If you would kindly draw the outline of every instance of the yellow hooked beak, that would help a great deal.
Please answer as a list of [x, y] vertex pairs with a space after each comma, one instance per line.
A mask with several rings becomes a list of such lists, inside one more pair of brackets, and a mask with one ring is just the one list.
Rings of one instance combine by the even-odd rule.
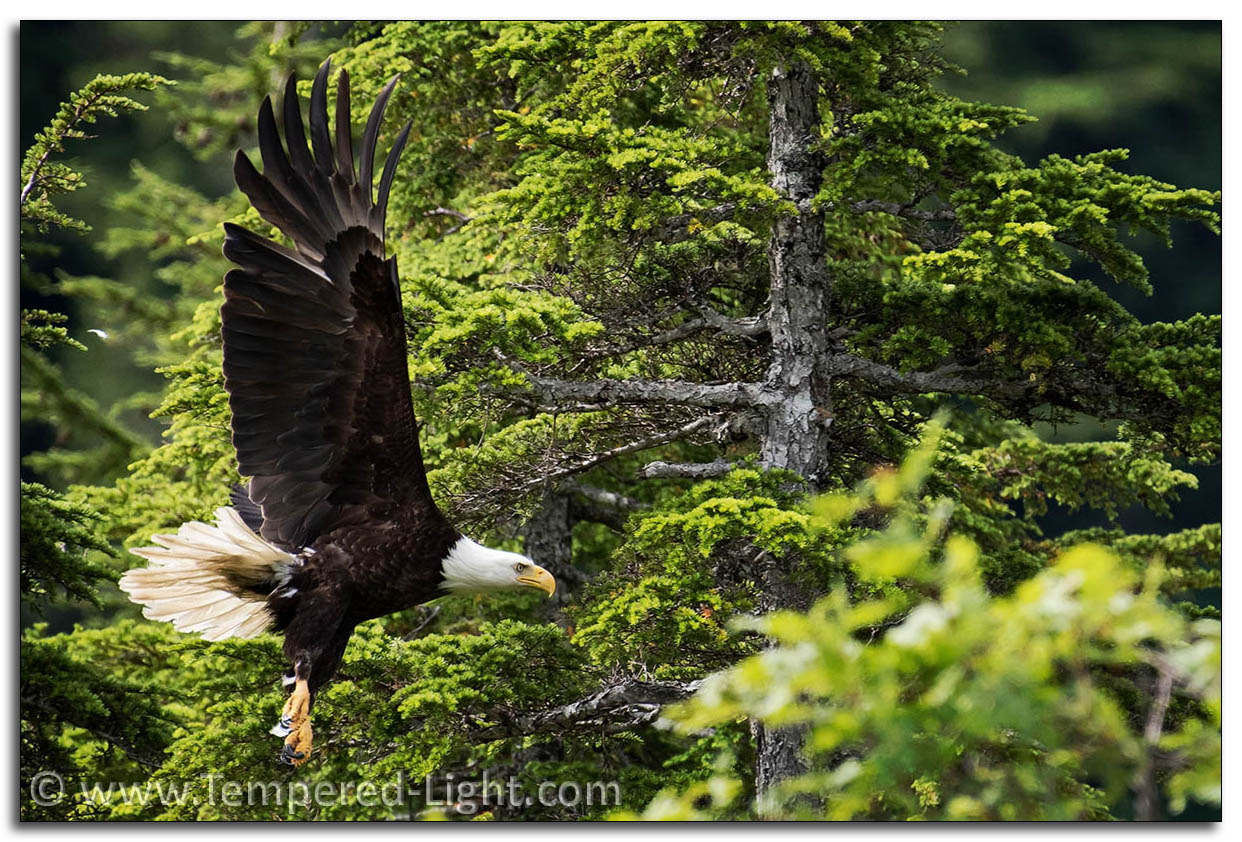
[[536, 565], [531, 565], [529, 569], [516, 579], [519, 584], [543, 590], [551, 597], [555, 593], [556, 583], [555, 578], [546, 570]]

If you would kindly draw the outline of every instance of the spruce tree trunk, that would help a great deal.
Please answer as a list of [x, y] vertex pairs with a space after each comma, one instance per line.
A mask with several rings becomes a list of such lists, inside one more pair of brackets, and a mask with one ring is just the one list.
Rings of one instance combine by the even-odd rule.
[[549, 571], [557, 580], [556, 596], [542, 606], [541, 612], [551, 620], [558, 608], [565, 604], [569, 598], [572, 584], [581, 584], [581, 575], [573, 568], [572, 553], [572, 531], [575, 522], [568, 497], [551, 488], [544, 492], [539, 509], [523, 525], [521, 533], [524, 538], [524, 552], [535, 562]]
[[[832, 414], [830, 379], [823, 367], [829, 350], [828, 317], [830, 286], [826, 264], [823, 214], [812, 211], [812, 201], [822, 183], [823, 159], [816, 147], [820, 139], [819, 82], [808, 66], [800, 62], [775, 69], [769, 81], [770, 145], [768, 160], [772, 186], [795, 205], [796, 213], [784, 214], [776, 221], [769, 249], [771, 304], [767, 317], [772, 341], [772, 358], [763, 389], [768, 411], [761, 449], [763, 467], [788, 469], [804, 477], [813, 491], [819, 484], [825, 461]], [[776, 783], [806, 771], [804, 729], [771, 729], [756, 721], [751, 724], [756, 750], [756, 786], [761, 817], [778, 818], [780, 805], [773, 803], [769, 792]], [[764, 612], [785, 609], [805, 610], [814, 596], [793, 572], [794, 558], [773, 559], [763, 573], [760, 606]]]

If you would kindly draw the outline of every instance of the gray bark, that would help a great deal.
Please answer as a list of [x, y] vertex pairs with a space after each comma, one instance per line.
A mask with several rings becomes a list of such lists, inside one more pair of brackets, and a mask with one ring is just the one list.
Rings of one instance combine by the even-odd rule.
[[[800, 62], [775, 69], [769, 81], [770, 143], [768, 162], [772, 185], [795, 209], [777, 218], [769, 248], [771, 304], [766, 319], [772, 345], [771, 362], [763, 388], [767, 413], [760, 454], [763, 467], [788, 469], [804, 477], [815, 490], [828, 454], [829, 429], [833, 416], [830, 389], [828, 314], [831, 286], [825, 259], [824, 218], [811, 204], [822, 183], [823, 161], [817, 149], [820, 138], [819, 83], [808, 65]], [[778, 783], [807, 771], [804, 749], [806, 734], [803, 728], [773, 729], [756, 720], [750, 724], [756, 751], [756, 784], [759, 814], [764, 818], [778, 818], [781, 806], [773, 802], [772, 789]], [[806, 610], [812, 597], [793, 574], [794, 558], [771, 558], [763, 569], [760, 608], [765, 613], [783, 609]]]
[[550, 489], [543, 496], [539, 509], [525, 524], [523, 529], [526, 554], [546, 567], [548, 563], [555, 566], [568, 565], [572, 560], [571, 522], [569, 514], [569, 499], [565, 496]]
[[580, 584], [584, 577], [572, 564], [572, 523], [569, 498], [550, 488], [544, 492], [539, 509], [522, 527], [525, 554], [552, 574], [559, 582], [555, 596], [556, 604], [562, 604], [567, 600], [570, 588], [564, 585]]
[[753, 407], [760, 402], [753, 383], [704, 384], [685, 381], [662, 380], [658, 381], [601, 379], [589, 381], [570, 381], [544, 377], [525, 371], [535, 393], [548, 400], [555, 402], [570, 400], [589, 401], [600, 407], [631, 403], [677, 404], [704, 407], [723, 407], [744, 408]]
[[771, 306], [766, 321], [771, 336], [772, 356], [764, 386], [768, 421], [761, 448], [761, 460], [765, 467], [792, 469], [814, 485], [825, 461], [832, 414], [829, 371], [825, 361], [831, 346], [827, 326], [830, 286], [825, 260], [824, 217], [812, 208], [812, 201], [821, 187], [823, 162], [816, 148], [819, 141], [818, 83], [811, 69], [801, 62], [775, 70], [769, 82], [770, 146], [768, 161], [772, 186], [793, 204], [796, 212], [783, 214], [776, 220], [769, 248]]
[[560, 733], [572, 729], [588, 728], [595, 732], [614, 733], [635, 728], [658, 720], [664, 705], [687, 698], [697, 690], [702, 681], [677, 681], [645, 682], [629, 679], [605, 688], [587, 697], [561, 707], [535, 713], [500, 714], [501, 723], [476, 731], [474, 738], [484, 740], [548, 733]]
[[639, 478], [647, 479], [664, 478], [686, 478], [701, 479], [722, 476], [734, 468], [735, 463], [722, 459], [707, 463], [671, 463], [663, 461], [656, 461], [649, 463], [641, 468], [638, 473]]

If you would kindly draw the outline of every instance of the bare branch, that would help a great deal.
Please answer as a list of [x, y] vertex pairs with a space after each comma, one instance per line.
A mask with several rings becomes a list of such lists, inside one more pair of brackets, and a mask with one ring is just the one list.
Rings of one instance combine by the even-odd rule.
[[424, 216], [446, 215], [451, 216], [462, 222], [467, 222], [472, 221], [473, 217], [459, 211], [443, 207], [438, 207], [424, 212]]
[[499, 723], [475, 732], [474, 738], [483, 741], [585, 728], [611, 733], [627, 730], [651, 723], [658, 719], [664, 705], [686, 698], [696, 691], [702, 680], [650, 682], [628, 680], [608, 687], [590, 696], [558, 708], [531, 713], [501, 714]]
[[621, 355], [648, 347], [671, 344], [687, 339], [703, 331], [714, 330], [722, 334], [741, 338], [752, 339], [767, 333], [766, 317], [762, 315], [738, 318], [727, 317], [704, 304], [691, 304], [693, 308], [699, 315], [660, 333], [638, 339], [630, 343], [611, 347], [605, 346], [591, 349], [584, 354], [583, 359], [594, 360], [604, 357]]
[[589, 381], [571, 381], [545, 377], [532, 372], [516, 361], [509, 358], [493, 347], [493, 354], [513, 370], [524, 375], [531, 384], [531, 391], [541, 398], [559, 403], [566, 401], [586, 401], [605, 406], [630, 403], [649, 404], [672, 404], [705, 407], [755, 408], [762, 405], [761, 387], [757, 384], [741, 382], [721, 384], [703, 384], [686, 381], [631, 379], [601, 379]]
[[837, 353], [827, 358], [827, 369], [833, 376], [857, 379], [871, 385], [880, 395], [943, 393], [979, 396], [1001, 401], [1036, 402], [1090, 413], [1098, 417], [1124, 419], [1149, 418], [1153, 410], [1150, 400], [1139, 400], [1136, 396], [1123, 394], [1114, 384], [1093, 379], [1089, 374], [1072, 370], [1049, 373], [1038, 379], [1022, 380], [990, 373], [981, 367], [948, 364], [931, 371], [902, 372], [889, 366], [846, 353]]
[[530, 399], [528, 394], [495, 388], [483, 385], [480, 389], [481, 394], [508, 399], [532, 412], [563, 415], [567, 414], [601, 412], [606, 411], [615, 407], [601, 403], [567, 403], [563, 402], [549, 403]]
[[1144, 731], [1144, 739], [1150, 746], [1157, 746], [1162, 735], [1164, 719], [1171, 697], [1174, 675], [1172, 671], [1165, 669], [1159, 669], [1158, 676], [1156, 694], [1151, 707]]
[[721, 422], [720, 416], [704, 416], [673, 430], [663, 432], [613, 448], [551, 473], [546, 476], [534, 478], [527, 484], [534, 485], [554, 481], [563, 477], [587, 471], [607, 461], [626, 455], [686, 438], [699, 431]]
[[1026, 395], [1034, 384], [1000, 377], [991, 377], [957, 364], [946, 365], [932, 371], [922, 372], [902, 372], [895, 368], [847, 353], [836, 353], [826, 359], [827, 371], [838, 377], [851, 377], [865, 381], [889, 394], [920, 394], [934, 392], [956, 393], [1008, 398], [1018, 398]]
[[585, 485], [575, 481], [562, 482], [561, 488], [566, 491], [580, 495], [598, 504], [626, 511], [632, 511], [647, 508], [647, 505], [628, 496], [596, 487]]
[[566, 481], [561, 484], [560, 489], [570, 494], [569, 503], [571, 516], [576, 520], [583, 520], [602, 524], [618, 532], [622, 531], [631, 512], [647, 509], [647, 505], [627, 496], [592, 486], [584, 485], [575, 481]]
[[725, 334], [738, 337], [751, 338], [765, 334], [769, 331], [766, 317], [762, 315], [742, 318], [731, 318], [723, 315], [704, 304], [695, 304], [694, 308], [700, 315], [705, 324]]
[[557, 402], [566, 401], [587, 401], [609, 406], [629, 403], [648, 404], [672, 404], [705, 407], [754, 408], [763, 405], [759, 385], [751, 383], [704, 384], [677, 380], [605, 379], [589, 381], [566, 381], [526, 372], [533, 390], [540, 398]]
[[457, 232], [475, 218], [462, 212], [443, 207], [437, 207], [424, 212], [423, 216], [426, 217], [442, 215], [451, 217], [459, 220], [457, 224], [442, 232], [437, 239], [438, 242]]
[[1153, 821], [1158, 819], [1158, 793], [1156, 779], [1156, 766], [1153, 755], [1158, 748], [1175, 677], [1174, 672], [1168, 668], [1167, 662], [1162, 659], [1157, 664], [1157, 674], [1154, 683], [1155, 693], [1144, 729], [1144, 758], [1134, 778], [1135, 798], [1135, 818], [1140, 821]]
[[673, 463], [658, 461], [649, 463], [638, 471], [638, 477], [644, 479], [667, 478], [688, 478], [701, 479], [721, 476], [727, 473], [735, 467], [735, 463], [725, 460], [717, 460], [709, 463]]
[[646, 346], [669, 344], [685, 339], [707, 328], [708, 324], [705, 320], [701, 319], [691, 319], [670, 329], [649, 338], [637, 341], [631, 345], [615, 349], [610, 349], [605, 353], [612, 354], [626, 353]]
[[[427, 615], [422, 620], [417, 627], [403, 637], [404, 641], [411, 641], [416, 639], [421, 631], [426, 627], [437, 617], [441, 610], [441, 605], [436, 605], [432, 606], [425, 604], [417, 607], [418, 613]], [[425, 611], [423, 609], [431, 609]]]

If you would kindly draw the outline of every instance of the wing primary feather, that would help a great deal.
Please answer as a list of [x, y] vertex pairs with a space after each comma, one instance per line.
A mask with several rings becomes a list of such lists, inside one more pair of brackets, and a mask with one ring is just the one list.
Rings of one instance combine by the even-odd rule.
[[296, 89], [296, 75], [290, 74], [286, 84], [283, 103], [283, 116], [285, 139], [293, 165], [304, 177], [313, 172], [314, 166], [307, 145]]
[[393, 76], [378, 96], [370, 114], [363, 135], [358, 183], [364, 191], [367, 207], [372, 205], [373, 163], [379, 129], [391, 95], [400, 74]]
[[347, 183], [352, 185], [356, 179], [353, 156], [349, 79], [347, 71], [343, 68], [338, 75], [335, 123], [336, 139], [337, 171], [345, 178]]
[[[326, 241], [331, 238], [331, 231], [341, 228], [343, 222], [330, 185], [330, 171], [325, 171], [316, 167], [307, 144], [296, 87], [296, 78], [292, 73], [287, 82], [284, 96], [283, 115], [286, 143], [294, 171], [301, 177], [294, 179], [298, 195], [304, 205], [307, 216], [312, 217], [330, 229]], [[324, 128], [326, 132], [326, 115]]]
[[311, 140], [314, 156], [318, 169], [325, 174], [331, 174], [334, 168], [334, 158], [327, 119], [327, 99], [326, 92], [330, 63], [329, 59], [323, 62], [314, 80], [311, 95], [309, 116]]
[[223, 225], [226, 235], [223, 251], [225, 257], [236, 263], [255, 261], [263, 264], [265, 253], [276, 256], [264, 262], [271, 264], [274, 260], [285, 259], [294, 265], [289, 270], [299, 269], [312, 273], [327, 282], [331, 282], [320, 265], [309, 260], [301, 254], [273, 241], [226, 221]]
[[411, 129], [412, 122], [407, 122], [390, 151], [387, 158], [377, 193], [376, 207], [371, 211], [371, 229], [377, 232], [383, 239], [386, 210], [390, 188], [394, 177], [397, 164]]
[[264, 176], [280, 189], [283, 194], [292, 199], [294, 191], [292, 184], [297, 179], [291, 168], [277, 129], [270, 97], [265, 97], [260, 107], [257, 124], [261, 158], [264, 169]]
[[318, 235], [322, 229], [305, 212], [279, 190], [272, 181], [266, 179], [255, 169], [253, 164], [242, 150], [237, 150], [234, 164], [234, 179], [263, 218], [278, 228], [294, 241], [300, 251], [315, 260], [322, 260], [323, 254], [310, 244], [323, 241]]

